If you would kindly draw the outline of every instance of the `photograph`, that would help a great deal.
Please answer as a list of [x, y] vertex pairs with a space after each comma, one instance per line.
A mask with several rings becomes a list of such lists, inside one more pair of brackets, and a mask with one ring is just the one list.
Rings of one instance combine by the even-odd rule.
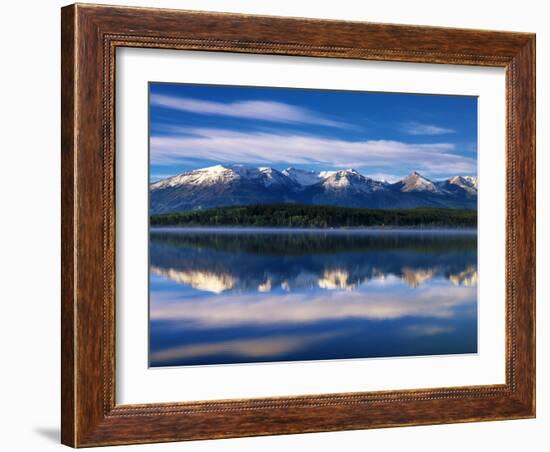
[[149, 367], [396, 357], [477, 353], [477, 97], [441, 95], [160, 83], [150, 82], [149, 87]]

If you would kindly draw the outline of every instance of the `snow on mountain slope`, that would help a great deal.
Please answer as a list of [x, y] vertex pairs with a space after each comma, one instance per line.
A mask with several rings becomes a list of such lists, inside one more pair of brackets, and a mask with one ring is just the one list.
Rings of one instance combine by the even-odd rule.
[[433, 182], [419, 174], [419, 173], [415, 171], [406, 177], [401, 181], [397, 183], [401, 186], [400, 190], [403, 192], [428, 192], [437, 193], [441, 191], [438, 188]]
[[276, 185], [290, 187], [295, 187], [299, 185], [297, 182], [290, 178], [282, 172], [272, 168], [268, 167], [260, 167], [259, 170], [262, 176], [264, 186], [268, 187]]
[[286, 176], [292, 180], [296, 183], [301, 186], [307, 186], [315, 184], [319, 182], [321, 178], [321, 174], [313, 171], [308, 171], [294, 168], [290, 167], [282, 171], [282, 174]]
[[237, 165], [226, 166], [218, 165], [209, 167], [195, 170], [161, 180], [150, 185], [151, 192], [159, 189], [170, 188], [185, 185], [211, 185], [219, 183], [226, 183], [241, 177], [254, 175], [258, 178], [260, 171], [254, 168], [248, 168]]
[[470, 194], [477, 194], [478, 180], [477, 176], [455, 176], [447, 180], [449, 184], [455, 185], [461, 188]]
[[151, 213], [183, 211], [223, 206], [278, 203], [296, 203], [358, 207], [385, 208], [441, 207], [464, 208], [475, 208], [477, 204], [477, 176], [455, 176], [446, 180], [434, 182], [415, 171], [400, 181], [392, 184], [366, 177], [354, 169], [318, 172], [289, 168], [282, 171], [269, 167], [256, 168], [243, 165], [217, 165], [191, 171], [150, 184]]
[[343, 170], [330, 172], [324, 172], [325, 177], [322, 183], [323, 187], [327, 190], [351, 190], [357, 192], [369, 193], [383, 188], [385, 184], [382, 182], [371, 179], [364, 176], [354, 169]]

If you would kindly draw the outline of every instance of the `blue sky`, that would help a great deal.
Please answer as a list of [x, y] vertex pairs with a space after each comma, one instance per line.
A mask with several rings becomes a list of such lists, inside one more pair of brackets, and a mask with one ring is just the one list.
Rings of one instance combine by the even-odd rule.
[[355, 169], [366, 175], [391, 181], [398, 180], [412, 171], [417, 171], [429, 178], [440, 179], [455, 175], [477, 175], [477, 97], [428, 95], [229, 86], [150, 83], [150, 177], [152, 181], [211, 165], [239, 163], [254, 166], [270, 166], [280, 170], [289, 167], [314, 170]]

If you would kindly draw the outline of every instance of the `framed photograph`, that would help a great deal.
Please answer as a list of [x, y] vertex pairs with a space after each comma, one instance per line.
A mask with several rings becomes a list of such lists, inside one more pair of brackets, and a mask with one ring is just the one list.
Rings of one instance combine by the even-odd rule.
[[62, 9], [62, 443], [78, 447], [525, 418], [535, 417], [535, 38], [533, 34], [75, 4]]

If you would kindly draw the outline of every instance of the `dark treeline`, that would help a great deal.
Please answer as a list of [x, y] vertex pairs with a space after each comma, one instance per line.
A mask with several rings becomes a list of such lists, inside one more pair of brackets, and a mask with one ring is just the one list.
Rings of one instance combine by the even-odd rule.
[[151, 226], [211, 226], [256, 227], [321, 228], [394, 227], [426, 228], [433, 227], [470, 228], [477, 226], [477, 212], [473, 210], [436, 208], [394, 209], [373, 209], [310, 205], [286, 204], [271, 204], [231, 207], [224, 207], [193, 211], [156, 215], [151, 216]]
[[426, 232], [421, 234], [411, 233], [396, 234], [392, 233], [361, 234], [346, 232], [333, 234], [331, 231], [315, 233], [303, 232], [274, 233], [238, 232], [203, 232], [199, 229], [182, 233], [165, 232], [160, 229], [151, 231], [150, 239], [152, 245], [186, 250], [191, 249], [199, 249], [262, 255], [288, 256], [345, 253], [405, 252], [409, 251], [423, 254], [434, 253], [460, 253], [476, 251], [477, 245], [477, 234], [441, 234]]

